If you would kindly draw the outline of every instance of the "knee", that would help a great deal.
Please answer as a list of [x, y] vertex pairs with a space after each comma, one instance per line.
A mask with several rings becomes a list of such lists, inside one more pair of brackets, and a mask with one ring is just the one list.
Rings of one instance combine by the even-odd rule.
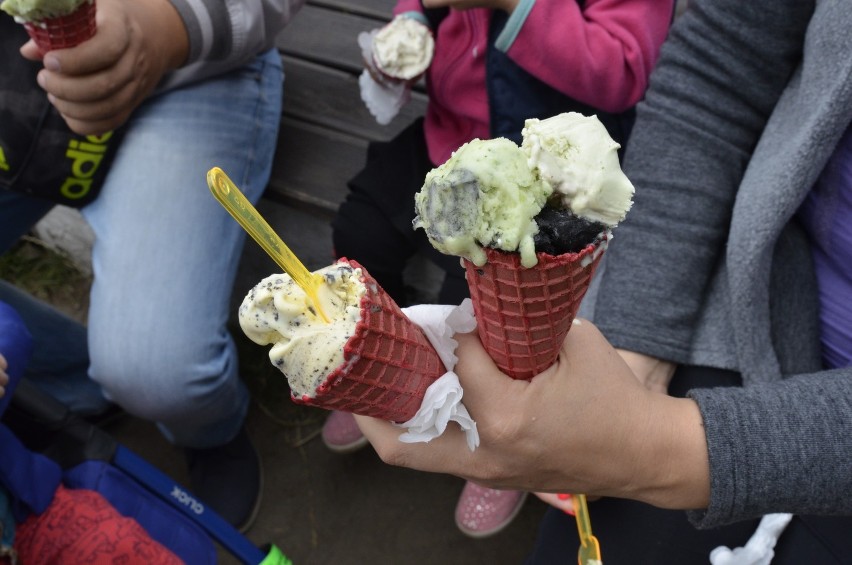
[[209, 345], [201, 347], [190, 343], [175, 343], [158, 346], [129, 342], [124, 348], [90, 346], [91, 363], [90, 372], [92, 378], [102, 386], [108, 397], [133, 415], [153, 421], [171, 421], [183, 414], [189, 414], [201, 410], [210, 396], [218, 394], [221, 388], [230, 380], [236, 381], [236, 354], [231, 343], [217, 347]]

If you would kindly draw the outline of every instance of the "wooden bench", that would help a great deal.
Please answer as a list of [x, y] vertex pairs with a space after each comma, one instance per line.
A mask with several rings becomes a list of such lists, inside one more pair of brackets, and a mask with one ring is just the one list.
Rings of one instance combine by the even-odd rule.
[[414, 89], [412, 99], [388, 126], [378, 125], [361, 100], [357, 80], [363, 69], [357, 33], [381, 27], [392, 17], [393, 0], [309, 0], [279, 37], [277, 45], [282, 55], [285, 73], [283, 118], [271, 180], [265, 196], [275, 201], [309, 211], [329, 220], [346, 194], [346, 182], [363, 167], [369, 141], [390, 139], [425, 111], [426, 97], [421, 89]]

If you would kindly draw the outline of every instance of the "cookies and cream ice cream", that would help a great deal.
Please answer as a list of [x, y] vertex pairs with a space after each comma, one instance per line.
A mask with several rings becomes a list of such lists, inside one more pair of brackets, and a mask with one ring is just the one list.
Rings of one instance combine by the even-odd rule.
[[527, 164], [527, 157], [516, 144], [504, 137], [486, 141], [476, 139], [462, 146], [444, 164], [427, 173], [423, 187], [415, 197], [415, 228], [423, 228], [433, 246], [442, 253], [466, 257], [479, 266], [485, 262], [484, 246], [511, 252], [519, 252], [525, 265], [530, 266], [535, 263], [535, 249], [534, 238], [538, 228], [533, 218], [541, 211], [552, 191]]
[[14, 17], [19, 23], [26, 22], [36, 22], [67, 15], [73, 12], [83, 4], [93, 0], [4, 0], [0, 4], [0, 8]]
[[[436, 420], [460, 417], [460, 393], [442, 385], [432, 392], [423, 408], [428, 389], [447, 372], [441, 357], [424, 331], [407, 316], [369, 273], [354, 260], [340, 258], [335, 264], [315, 272], [324, 278], [325, 283], [319, 293], [319, 302], [331, 323], [320, 320], [304, 293], [288, 275], [274, 275], [263, 280], [248, 293], [239, 310], [240, 325], [249, 338], [261, 345], [273, 344], [268, 358], [286, 377], [291, 389], [291, 399], [296, 403], [334, 410], [341, 410], [401, 423], [410, 421], [412, 426], [430, 428]], [[439, 436], [443, 428], [439, 426], [434, 429]]]
[[528, 165], [538, 172], [539, 177], [550, 185], [555, 193], [561, 194], [561, 206], [569, 209], [577, 216], [612, 227], [622, 221], [632, 204], [633, 186], [621, 170], [617, 150], [621, 147], [609, 135], [606, 129], [596, 116], [586, 116], [576, 113], [564, 113], [545, 120], [533, 119], [526, 120], [521, 148], [528, 158]]
[[379, 30], [373, 38], [373, 59], [380, 71], [389, 76], [404, 80], [411, 80], [423, 74], [431, 63], [434, 52], [434, 40], [431, 32], [427, 26], [411, 18], [403, 16], [396, 16], [391, 22]]
[[286, 375], [290, 387], [296, 395], [312, 397], [330, 373], [344, 362], [344, 345], [353, 334], [360, 317], [361, 298], [366, 292], [361, 270], [344, 263], [336, 263], [317, 271], [325, 281], [319, 292], [321, 307], [332, 322], [327, 324], [320, 318], [304, 292], [288, 274], [276, 274], [265, 278], [248, 292], [239, 309], [239, 322], [246, 336], [259, 345], [274, 345], [269, 352], [270, 361]]

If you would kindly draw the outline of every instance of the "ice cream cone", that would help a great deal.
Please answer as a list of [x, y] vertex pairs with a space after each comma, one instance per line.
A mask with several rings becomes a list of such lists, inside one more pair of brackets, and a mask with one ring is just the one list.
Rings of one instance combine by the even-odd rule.
[[95, 0], [85, 0], [75, 11], [67, 15], [50, 18], [44, 20], [27, 22], [23, 24], [30, 37], [34, 40], [42, 55], [51, 50], [73, 47], [92, 37], [96, 30], [96, 11]]
[[419, 408], [427, 388], [445, 372], [442, 362], [422, 330], [405, 316], [397, 304], [359, 264], [352, 260], [340, 259], [353, 267], [362, 269], [364, 283], [367, 289], [361, 300], [361, 316], [352, 335], [344, 346], [344, 360], [317, 388], [314, 396], [292, 396], [293, 402], [380, 418], [387, 421], [404, 422], [412, 418]]
[[555, 256], [543, 253], [537, 253], [538, 263], [530, 269], [520, 265], [520, 255], [486, 248], [487, 262], [480, 268], [465, 259], [466, 276], [472, 299], [479, 337], [484, 347], [500, 369], [512, 378], [528, 380], [552, 365], [568, 332], [608, 241], [608, 232], [578, 253], [568, 253]]

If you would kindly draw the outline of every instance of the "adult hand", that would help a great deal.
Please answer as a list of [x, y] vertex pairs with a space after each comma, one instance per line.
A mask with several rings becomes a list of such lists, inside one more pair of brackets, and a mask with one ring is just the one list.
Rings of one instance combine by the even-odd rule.
[[664, 394], [668, 394], [668, 387], [677, 365], [673, 363], [639, 353], [620, 349], [616, 350], [642, 384], [649, 390]]
[[[142, 0], [129, 2], [121, 0], [97, 0], [97, 32], [92, 38], [73, 48], [50, 51], [43, 58], [45, 68], [39, 72], [38, 82], [72, 130], [83, 135], [102, 134], [123, 124], [134, 110], [154, 90], [164, 74], [182, 65], [188, 55], [188, 36], [181, 19], [172, 4], [166, 0]], [[34, 42], [29, 41], [21, 49], [22, 56], [36, 61], [40, 56]]]
[[4, 356], [0, 353], [0, 399], [5, 395], [5, 386], [8, 385], [9, 378], [6, 372], [7, 366], [7, 362]]
[[428, 444], [405, 444], [399, 441], [400, 428], [374, 419], [358, 417], [358, 424], [385, 462], [415, 469], [453, 474], [489, 487], [542, 492], [580, 492], [592, 495], [630, 498], [669, 508], [698, 508], [706, 506], [709, 494], [709, 469], [706, 446], [700, 413], [694, 401], [652, 393], [642, 386], [625, 363], [590, 321], [583, 321], [571, 328], [555, 365], [529, 381], [515, 381], [498, 370], [474, 334], [457, 335], [459, 364], [455, 368], [464, 389], [464, 402], [479, 428], [481, 443], [474, 453], [468, 450], [462, 432], [454, 426]]
[[438, 8], [447, 7], [459, 10], [463, 10], [473, 8], [499, 9], [511, 14], [520, 1], [518, 0], [423, 0], [423, 6], [426, 8]]
[[[639, 380], [648, 390], [667, 395], [669, 384], [676, 368], [675, 364], [642, 354], [622, 349], [615, 349]], [[555, 493], [535, 492], [536, 496], [545, 502], [563, 511], [572, 512], [573, 504], [570, 498], [566, 499]], [[596, 500], [601, 497], [587, 496], [589, 501]]]

